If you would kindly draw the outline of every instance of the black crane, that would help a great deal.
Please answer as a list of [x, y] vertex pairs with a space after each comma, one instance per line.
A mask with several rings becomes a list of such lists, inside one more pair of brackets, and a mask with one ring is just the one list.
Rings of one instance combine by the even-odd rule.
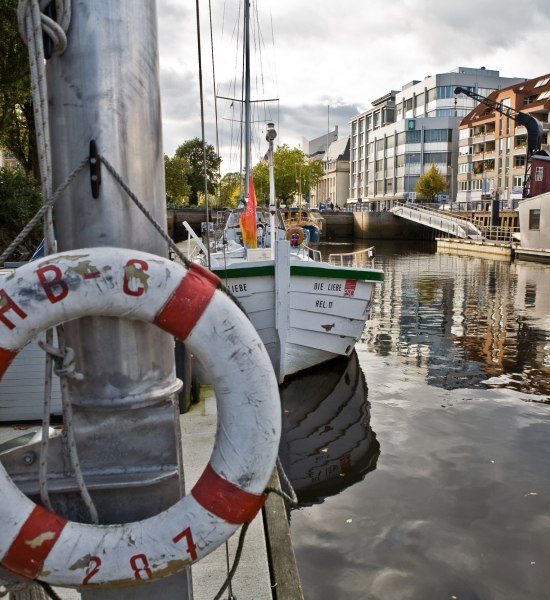
[[525, 126], [527, 131], [527, 154], [524, 179], [523, 192], [523, 198], [530, 197], [530, 180], [531, 158], [535, 153], [541, 149], [543, 133], [542, 124], [534, 117], [528, 113], [524, 113], [513, 108], [478, 94], [466, 88], [460, 87], [456, 87], [454, 93], [457, 95], [462, 93], [486, 105], [492, 109], [514, 120], [520, 125]]

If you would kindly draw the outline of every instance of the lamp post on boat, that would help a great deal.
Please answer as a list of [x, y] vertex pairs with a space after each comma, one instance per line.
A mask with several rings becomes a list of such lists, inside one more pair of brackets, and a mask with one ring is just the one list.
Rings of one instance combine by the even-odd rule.
[[270, 216], [270, 231], [271, 241], [270, 239], [271, 254], [272, 258], [275, 258], [275, 241], [273, 238], [276, 232], [275, 225], [276, 204], [275, 197], [274, 174], [274, 141], [277, 135], [277, 134], [274, 128], [274, 123], [268, 123], [267, 128], [266, 139], [269, 145], [268, 150], [269, 178], [270, 202], [269, 208]]

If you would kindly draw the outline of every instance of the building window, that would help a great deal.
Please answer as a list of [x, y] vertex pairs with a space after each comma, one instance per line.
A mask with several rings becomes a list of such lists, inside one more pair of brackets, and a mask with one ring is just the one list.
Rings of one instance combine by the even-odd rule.
[[406, 153], [405, 158], [405, 164], [409, 165], [412, 164], [420, 164], [421, 158], [421, 154], [419, 153]]
[[452, 141], [452, 129], [429, 129], [424, 131], [424, 142], [448, 142]]
[[455, 86], [438, 86], [437, 89], [437, 97], [438, 99], [442, 99], [453, 98], [454, 96], [454, 92]]
[[532, 230], [540, 230], [540, 209], [530, 209], [529, 212], [529, 229]]
[[513, 176], [513, 187], [522, 189], [524, 184], [524, 176]]
[[540, 182], [544, 181], [543, 180], [543, 177], [544, 167], [540, 166], [537, 166], [535, 170], [535, 181]]
[[424, 164], [433, 164], [431, 163], [451, 165], [451, 154], [446, 152], [426, 152], [424, 155]]
[[406, 143], [410, 144], [411, 143], [420, 143], [421, 141], [421, 130], [416, 130], [414, 131], [407, 131], [406, 134]]

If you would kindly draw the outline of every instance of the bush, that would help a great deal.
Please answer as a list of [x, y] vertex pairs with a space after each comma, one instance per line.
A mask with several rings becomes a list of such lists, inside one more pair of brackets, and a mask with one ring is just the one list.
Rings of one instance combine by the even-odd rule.
[[[0, 239], [1, 249], [5, 248], [19, 233], [40, 208], [42, 202], [40, 190], [34, 178], [21, 169], [0, 168]], [[40, 224], [38, 224], [25, 243], [16, 253], [12, 259], [23, 258], [37, 246], [43, 236]]]

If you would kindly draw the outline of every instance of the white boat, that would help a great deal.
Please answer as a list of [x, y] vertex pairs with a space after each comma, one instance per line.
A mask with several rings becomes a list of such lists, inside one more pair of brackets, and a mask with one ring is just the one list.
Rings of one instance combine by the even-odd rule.
[[[268, 351], [280, 384], [287, 377], [338, 356], [349, 356], [362, 333], [366, 322], [369, 318], [376, 284], [383, 281], [383, 271], [372, 266], [373, 248], [351, 253], [329, 255], [329, 262], [321, 260], [321, 251], [308, 247], [306, 238], [298, 245], [292, 245], [284, 227], [284, 222], [278, 211], [271, 211], [269, 225], [267, 221], [268, 211], [257, 210], [258, 222], [263, 225], [258, 236], [258, 248], [249, 248], [244, 244], [240, 224], [241, 209], [230, 213], [222, 235], [214, 236], [210, 252], [195, 235], [196, 247], [201, 253], [195, 256], [195, 260], [210, 268], [241, 304], [257, 330]], [[187, 225], [190, 236], [194, 235]]]
[[[288, 376], [338, 356], [349, 356], [361, 334], [370, 315], [375, 285], [383, 280], [383, 272], [372, 267], [365, 259], [361, 265], [351, 264], [351, 259], [374, 254], [370, 248], [363, 254], [348, 254], [346, 263], [343, 256], [333, 258], [338, 264], [322, 261], [320, 252], [307, 246], [307, 237], [301, 236], [297, 240], [287, 232], [283, 218], [276, 208], [274, 184], [273, 145], [276, 134], [273, 123], [267, 125], [266, 139], [269, 145], [267, 156], [270, 170], [270, 205], [264, 209], [257, 209], [251, 177], [250, 142], [250, 70], [247, 50], [244, 74], [244, 165], [245, 191], [242, 208], [229, 215], [222, 234], [218, 236], [207, 247], [186, 227], [190, 235], [195, 238], [197, 248], [203, 252], [195, 258], [214, 272], [242, 305], [257, 330], [269, 353], [280, 383]], [[255, 218], [255, 228], [246, 235], [241, 228], [241, 216], [247, 213]], [[249, 10], [245, 2], [244, 44], [249, 40]]]
[[[299, 253], [291, 253], [289, 241], [277, 241], [275, 259], [228, 262], [226, 266], [213, 267], [212, 271], [219, 276], [224, 284], [240, 302], [257, 330], [268, 351], [280, 382], [287, 376], [324, 362], [338, 356], [350, 356], [370, 314], [375, 285], [383, 280], [383, 272], [379, 269], [349, 266], [340, 266], [317, 260], [303, 260]], [[304, 255], [312, 250], [303, 249]]]

